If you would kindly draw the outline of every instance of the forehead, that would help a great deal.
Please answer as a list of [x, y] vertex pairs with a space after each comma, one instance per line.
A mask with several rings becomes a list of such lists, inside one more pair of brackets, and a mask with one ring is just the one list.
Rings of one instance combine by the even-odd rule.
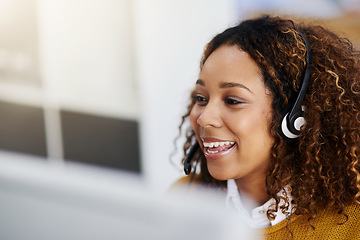
[[261, 75], [261, 72], [258, 66], [254, 60], [245, 52], [241, 50], [238, 46], [222, 45], [209, 55], [204, 64], [202, 68], [200, 74], [208, 71], [215, 70], [219, 71], [220, 70], [227, 71], [231, 70], [232, 73], [235, 70], [246, 70], [255, 72]]
[[223, 45], [218, 48], [212, 53], [210, 55], [205, 62], [201, 70], [199, 78], [206, 84], [204, 85], [214, 82], [218, 82], [219, 84], [225, 82], [234, 82], [243, 84], [251, 88], [257, 87], [264, 88], [264, 83], [260, 69], [256, 63], [246, 52], [242, 51], [239, 47], [235, 46]]

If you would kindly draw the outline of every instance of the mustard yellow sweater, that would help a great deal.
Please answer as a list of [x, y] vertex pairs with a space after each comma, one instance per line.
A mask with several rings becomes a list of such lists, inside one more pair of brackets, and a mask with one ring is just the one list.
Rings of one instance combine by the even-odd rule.
[[311, 224], [316, 228], [312, 229], [308, 222], [308, 217], [304, 216], [293, 215], [288, 226], [288, 220], [285, 220], [273, 226], [265, 228], [262, 233], [263, 239], [275, 240], [291, 239], [290, 229], [293, 234], [293, 240], [303, 239], [310, 240], [314, 239], [319, 240], [333, 240], [338, 239], [345, 240], [360, 239], [360, 205], [355, 203], [346, 207], [346, 212], [348, 216], [347, 222], [345, 216], [339, 214], [335, 211], [328, 209], [320, 210], [318, 214]]
[[[261, 230], [261, 239], [272, 240], [286, 240], [291, 239], [291, 230], [293, 239], [296, 240], [314, 240], [312, 239], [321, 240], [351, 240], [360, 239], [360, 205], [355, 203], [346, 207], [345, 210], [348, 217], [347, 222], [344, 215], [339, 214], [335, 211], [331, 209], [325, 209], [319, 210], [318, 214], [314, 220], [312, 220], [312, 224], [315, 228], [314, 230], [309, 224], [307, 216], [297, 215], [292, 215], [290, 221], [285, 220], [273, 226], [271, 226]], [[175, 185], [184, 184], [188, 184], [190, 177], [186, 176], [178, 180]], [[192, 186], [194, 189], [200, 180], [198, 176], [195, 176]]]

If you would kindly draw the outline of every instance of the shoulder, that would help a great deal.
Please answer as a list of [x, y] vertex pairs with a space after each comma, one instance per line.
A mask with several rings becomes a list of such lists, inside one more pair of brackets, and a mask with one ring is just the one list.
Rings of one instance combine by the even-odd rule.
[[349, 205], [344, 209], [348, 212], [350, 213], [348, 214], [355, 215], [360, 215], [360, 203], [354, 203]]
[[[345, 209], [345, 213], [347, 217], [347, 219], [350, 223], [353, 226], [357, 225], [359, 230], [360, 228], [360, 203], [355, 203], [348, 205]], [[360, 233], [360, 230], [359, 231]]]
[[180, 178], [173, 183], [170, 188], [170, 190], [178, 188], [182, 188], [190, 186], [191, 183], [192, 188], [196, 186], [200, 186], [201, 184], [201, 176], [198, 174], [194, 175], [190, 175], [184, 176]]
[[346, 205], [344, 214], [339, 214], [337, 210], [322, 208], [313, 220], [309, 222], [309, 216], [299, 215], [295, 215], [290, 218], [290, 221], [284, 221], [274, 226], [264, 229], [264, 234], [267, 239], [287, 239], [291, 234], [288, 229], [291, 227], [292, 236], [301, 237], [308, 239], [360, 239], [360, 204], [356, 203]]
[[336, 239], [360, 239], [360, 203], [353, 203], [346, 206], [344, 210], [344, 214], [339, 214], [338, 210], [331, 210], [325, 209], [319, 213], [319, 218], [313, 222], [320, 228], [327, 232], [328, 236], [334, 236], [336, 235], [340, 237]]
[[200, 184], [201, 182], [201, 178], [199, 174], [195, 174], [194, 176], [192, 175], [187, 175], [180, 178], [176, 181], [175, 182], [173, 185], [174, 186], [188, 185], [189, 183]]

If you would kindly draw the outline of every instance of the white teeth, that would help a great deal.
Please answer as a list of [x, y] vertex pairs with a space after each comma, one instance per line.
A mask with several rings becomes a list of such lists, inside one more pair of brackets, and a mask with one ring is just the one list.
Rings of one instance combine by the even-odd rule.
[[218, 153], [218, 151], [214, 151], [208, 150], [208, 153], [214, 154], [212, 153]]
[[215, 147], [227, 145], [232, 145], [236, 142], [231, 142], [228, 141], [224, 142], [203, 142], [203, 146], [206, 147], [210, 148]]

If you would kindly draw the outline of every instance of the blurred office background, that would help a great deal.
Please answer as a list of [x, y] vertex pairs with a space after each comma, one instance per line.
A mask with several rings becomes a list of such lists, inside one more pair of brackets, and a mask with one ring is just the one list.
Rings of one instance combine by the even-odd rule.
[[178, 178], [183, 175], [181, 164], [183, 137], [174, 145], [182, 115], [186, 112], [190, 92], [198, 75], [199, 63], [204, 46], [215, 34], [245, 18], [264, 13], [270, 13], [293, 16], [298, 19], [321, 23], [344, 34], [360, 47], [360, 0], [259, 0], [255, 1], [241, 0], [80, 0], [0, 0], [0, 158], [39, 158], [65, 168], [67, 162], [83, 163], [101, 167], [133, 172], [143, 177], [155, 191], [163, 192]]

